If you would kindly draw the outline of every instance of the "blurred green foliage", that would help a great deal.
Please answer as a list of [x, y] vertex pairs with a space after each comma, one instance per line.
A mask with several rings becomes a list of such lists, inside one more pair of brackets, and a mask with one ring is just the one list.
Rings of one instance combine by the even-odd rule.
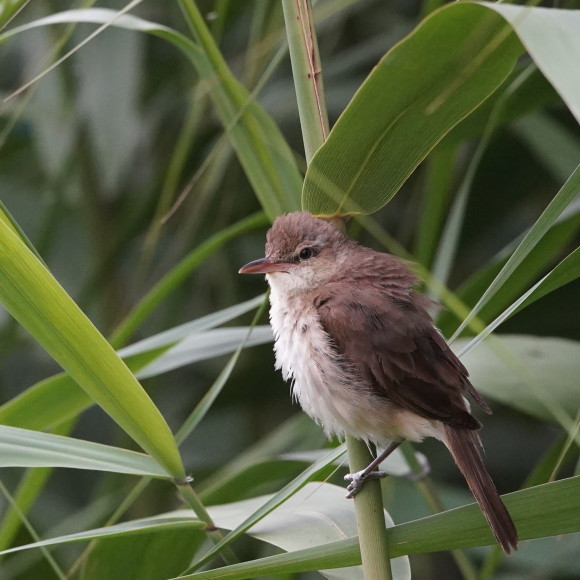
[[[110, 26], [17, 96], [14, 92], [88, 37], [97, 27], [83, 23], [41, 27], [7, 38], [1, 45], [0, 200], [59, 282], [106, 338], [115, 337], [116, 347], [156, 336], [155, 342], [130, 353], [126, 362], [136, 372], [185, 338], [185, 356], [141, 382], [175, 433], [225, 369], [228, 356], [246, 333], [237, 327], [223, 335], [210, 334], [216, 325], [250, 325], [253, 311], [180, 330], [181, 325], [256, 297], [266, 289], [262, 279], [239, 279], [237, 269], [262, 254], [268, 218], [292, 198], [305, 162], [281, 6], [277, 1], [200, 0], [198, 6], [224, 60], [185, 58], [179, 34], [206, 47], [201, 56], [211, 55], [207, 42], [190, 33], [187, 18], [177, 3], [143, 2], [131, 13], [175, 32], [154, 35]], [[426, 274], [436, 267], [453, 295], [437, 315], [440, 327], [450, 336], [580, 162], [580, 131], [570, 109], [542, 74], [523, 56], [501, 89], [442, 138], [388, 204], [369, 219], [353, 220], [351, 234], [365, 243], [417, 261], [430, 292], [439, 295]], [[580, 336], [578, 264], [572, 255], [561, 286], [508, 319], [498, 328], [494, 359], [475, 348], [470, 354], [483, 392], [489, 394], [495, 415], [485, 419], [486, 462], [501, 493], [521, 488], [531, 472], [542, 474], [533, 483], [578, 474], [577, 427], [579, 357], [574, 356]], [[283, 455], [327, 446], [318, 428], [300, 414], [274, 366], [270, 343], [242, 351], [234, 370], [217, 385], [194, 430], [181, 445], [182, 460], [207, 504], [227, 503], [279, 491], [313, 459]], [[53, 376], [61, 369], [5, 311], [0, 311], [0, 417], [7, 423], [40, 430], [58, 427], [62, 433], [108, 445], [133, 448], [133, 442], [98, 408], [92, 407], [73, 420], [90, 402], [67, 377]], [[24, 471], [17, 467], [1, 469], [2, 483], [15, 495], [41, 538], [100, 527], [125, 499], [128, 519], [154, 515], [182, 506], [167, 482], [153, 482], [132, 502], [128, 501], [135, 477], [68, 469]], [[314, 6], [331, 127], [383, 55], [443, 1], [320, 0]], [[82, 578], [166, 578], [181, 572], [203, 540], [197, 532], [172, 530], [172, 534], [102, 541], [87, 561], [73, 569]], [[580, 205], [575, 199], [480, 312], [463, 345], [577, 248]], [[474, 548], [467, 553], [484, 578], [578, 578], [579, 534], [526, 542], [509, 561], [496, 559], [495, 549]], [[427, 442], [420, 448], [429, 458], [438, 496], [446, 508], [472, 502], [464, 485], [441, 444]], [[420, 486], [405, 478], [390, 478], [383, 486], [384, 503], [397, 524], [431, 513]], [[35, 549], [1, 559], [0, 576], [21, 579], [58, 577], [48, 558]], [[20, 4], [22, 9], [5, 31], [68, 9], [97, 7], [96, 3], [6, 2], [0, 17], [5, 24]], [[447, 553], [411, 556], [413, 578], [428, 579], [469, 577]], [[0, 539], [2, 549], [35, 540], [5, 503]], [[272, 553], [272, 547], [246, 538], [233, 545], [243, 561]], [[69, 570], [87, 545], [70, 543], [54, 552], [58, 569]], [[226, 66], [225, 77], [236, 87], [216, 98], [206, 66]], [[562, 393], [565, 421], [557, 400], [533, 396], [532, 402], [516, 400], [534, 390]], [[162, 288], [137, 324], [127, 326], [135, 307]], [[242, 119], [255, 136], [251, 152], [235, 128]], [[252, 167], [273, 158], [283, 164], [252, 179]], [[262, 208], [269, 181], [280, 186], [277, 202]], [[341, 485], [342, 470], [326, 469], [316, 477]], [[23, 396], [31, 386], [34, 413], [22, 414]], [[447, 255], [439, 244], [452, 227], [456, 239]], [[455, 226], [448, 221], [464, 194], [466, 203]], [[157, 556], [173, 549], [177, 555], [160, 565]], [[501, 342], [501, 335], [532, 335], [530, 344], [517, 337]], [[124, 5], [112, 0], [97, 5], [119, 11]], [[557, 337], [563, 342], [543, 341], [541, 337]], [[320, 577], [306, 572], [298, 578]]]

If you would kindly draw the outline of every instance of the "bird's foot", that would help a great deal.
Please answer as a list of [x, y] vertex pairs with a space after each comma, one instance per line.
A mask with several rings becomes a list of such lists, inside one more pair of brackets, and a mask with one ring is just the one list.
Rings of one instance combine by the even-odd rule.
[[365, 482], [372, 479], [378, 479], [387, 477], [388, 473], [381, 471], [375, 471], [367, 472], [364, 470], [352, 474], [348, 474], [343, 478], [351, 483], [347, 487], [347, 492], [346, 498], [351, 499], [358, 494]]

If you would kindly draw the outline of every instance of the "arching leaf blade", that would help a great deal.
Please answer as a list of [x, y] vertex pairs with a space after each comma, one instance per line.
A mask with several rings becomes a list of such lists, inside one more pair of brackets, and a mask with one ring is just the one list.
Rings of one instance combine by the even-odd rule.
[[165, 468], [168, 474], [178, 478], [185, 473], [176, 443], [167, 424], [158, 410], [131, 372], [99, 332], [43, 265], [32, 253], [10, 227], [0, 220], [0, 299], [7, 309], [55, 360], [133, 439]]
[[502, 19], [481, 6], [463, 3], [441, 9], [421, 23], [417, 29], [387, 53], [363, 84], [330, 132], [328, 140], [316, 153], [307, 171], [303, 191], [302, 203], [304, 208], [318, 215], [369, 214], [384, 206], [433, 147], [460, 121], [476, 108], [500, 86], [511, 72], [522, 47], [508, 25]]

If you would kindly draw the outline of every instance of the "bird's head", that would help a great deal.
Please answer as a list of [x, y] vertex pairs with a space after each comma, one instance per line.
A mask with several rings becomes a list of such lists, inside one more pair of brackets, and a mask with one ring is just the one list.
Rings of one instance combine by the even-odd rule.
[[289, 292], [311, 291], [337, 278], [341, 269], [342, 249], [354, 243], [327, 221], [317, 218], [306, 212], [296, 212], [277, 218], [268, 233], [265, 249], [265, 257], [246, 264], [240, 269], [239, 273], [261, 273], [266, 274], [271, 287], [278, 290]]

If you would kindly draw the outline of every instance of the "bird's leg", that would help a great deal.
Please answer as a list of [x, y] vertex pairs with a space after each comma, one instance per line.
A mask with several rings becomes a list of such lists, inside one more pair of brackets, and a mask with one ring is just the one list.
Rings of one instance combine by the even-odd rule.
[[376, 471], [376, 468], [394, 451], [398, 448], [402, 441], [392, 441], [382, 453], [378, 456], [364, 469], [358, 472], [351, 474], [347, 474], [344, 479], [351, 482], [347, 487], [348, 494], [345, 496], [349, 499], [353, 498], [359, 492], [366, 481], [372, 479], [385, 478], [388, 474], [383, 471]]

